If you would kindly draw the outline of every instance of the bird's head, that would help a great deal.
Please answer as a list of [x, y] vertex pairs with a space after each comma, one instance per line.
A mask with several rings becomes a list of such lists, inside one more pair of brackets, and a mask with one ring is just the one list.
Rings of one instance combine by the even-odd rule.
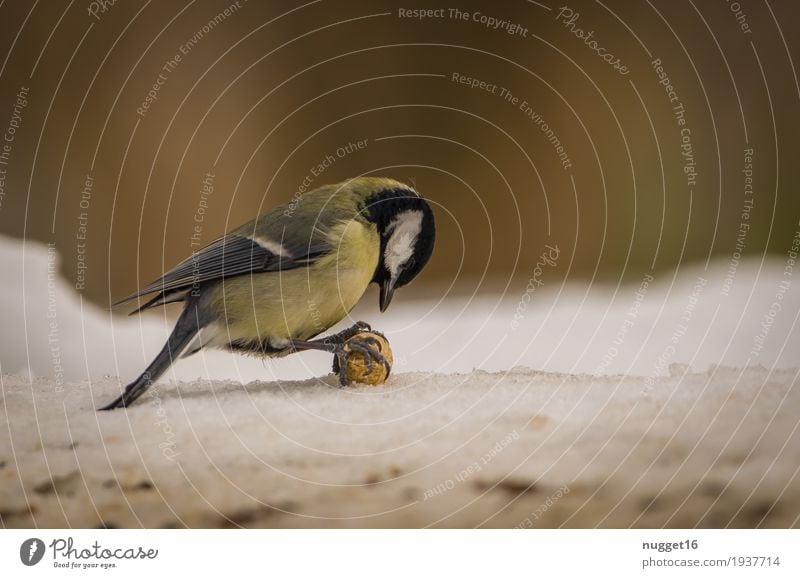
[[388, 308], [395, 290], [407, 284], [415, 278], [427, 263], [432, 253], [435, 240], [435, 226], [433, 214], [428, 202], [410, 187], [399, 182], [386, 179], [366, 200], [364, 213], [367, 219], [376, 225], [380, 238], [380, 255], [378, 265], [372, 280], [380, 286], [380, 308], [382, 312]]

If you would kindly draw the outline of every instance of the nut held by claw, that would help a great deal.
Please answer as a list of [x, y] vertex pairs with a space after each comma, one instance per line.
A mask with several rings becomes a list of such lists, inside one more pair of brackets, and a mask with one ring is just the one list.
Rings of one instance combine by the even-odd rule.
[[345, 348], [351, 340], [373, 339], [378, 343], [370, 342], [368, 346], [379, 352], [386, 360], [389, 366], [389, 370], [381, 363], [371, 359], [371, 369], [363, 353], [355, 351], [349, 356], [346, 369], [349, 380], [360, 383], [372, 385], [379, 385], [385, 382], [388, 377], [393, 361], [393, 355], [388, 341], [382, 334], [375, 332], [360, 333], [349, 340], [345, 344]]

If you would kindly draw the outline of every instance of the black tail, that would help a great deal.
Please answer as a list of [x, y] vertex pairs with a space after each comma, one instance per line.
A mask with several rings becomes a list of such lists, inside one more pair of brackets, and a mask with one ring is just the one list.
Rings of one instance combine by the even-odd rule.
[[189, 302], [183, 311], [166, 343], [160, 352], [143, 373], [134, 381], [127, 386], [121, 396], [111, 403], [99, 409], [100, 411], [126, 407], [130, 405], [150, 387], [154, 381], [158, 379], [183, 352], [204, 325], [201, 320], [194, 303]]

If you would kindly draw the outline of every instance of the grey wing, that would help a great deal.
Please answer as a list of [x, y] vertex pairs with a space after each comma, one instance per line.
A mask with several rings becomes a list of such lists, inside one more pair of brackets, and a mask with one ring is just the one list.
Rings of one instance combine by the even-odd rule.
[[146, 308], [182, 300], [191, 289], [204, 282], [248, 274], [279, 271], [306, 266], [330, 250], [328, 244], [319, 239], [305, 240], [287, 238], [285, 229], [280, 240], [255, 240], [243, 234], [233, 233], [222, 237], [177, 265], [163, 276], [132, 295], [114, 304], [115, 308], [138, 299], [142, 296], [158, 292], [156, 296], [131, 313], [135, 314]]

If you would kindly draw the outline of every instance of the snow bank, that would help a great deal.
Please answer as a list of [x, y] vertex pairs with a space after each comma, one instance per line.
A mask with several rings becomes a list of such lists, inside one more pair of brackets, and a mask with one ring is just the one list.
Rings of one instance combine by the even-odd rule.
[[66, 394], [56, 394], [47, 379], [30, 384], [18, 378], [4, 377], [4, 434], [0, 439], [0, 515], [5, 526], [215, 527], [220, 526], [277, 527], [451, 526], [460, 527], [662, 527], [777, 527], [798, 526], [800, 502], [797, 372], [721, 369], [695, 375], [673, 366], [674, 375], [657, 379], [650, 390], [642, 378], [545, 373], [519, 367], [507, 373], [474, 372], [460, 375], [405, 373], [382, 387], [336, 388], [332, 379], [242, 385], [231, 382], [164, 384], [142, 404], [125, 412], [95, 413], [98, 397], [116, 388], [116, 381], [68, 385]]

